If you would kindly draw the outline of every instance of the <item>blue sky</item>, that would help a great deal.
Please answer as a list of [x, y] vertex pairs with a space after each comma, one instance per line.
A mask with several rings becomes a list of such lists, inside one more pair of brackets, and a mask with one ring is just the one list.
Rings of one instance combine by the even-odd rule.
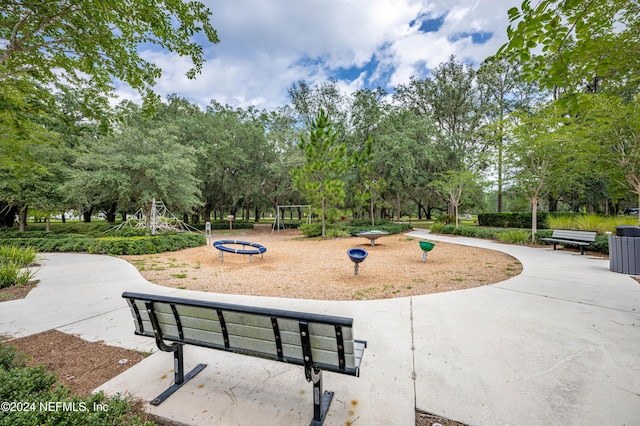
[[[206, 61], [202, 73], [194, 80], [188, 80], [184, 75], [191, 66], [189, 60], [163, 51], [145, 50], [140, 53], [163, 69], [163, 75], [154, 89], [163, 96], [175, 93], [203, 106], [207, 105], [211, 99], [237, 107], [255, 106], [260, 109], [273, 109], [288, 103], [287, 90], [295, 81], [303, 80], [312, 86], [332, 78], [337, 80], [342, 91], [351, 92], [364, 87], [371, 88], [381, 87], [390, 92], [399, 84], [407, 83], [412, 75], [421, 78], [452, 55], [466, 62], [476, 64], [494, 53], [505, 42], [509, 8], [520, 5], [520, 0], [201, 0], [213, 11], [212, 21], [221, 41], [218, 45], [204, 44]], [[118, 94], [123, 98], [136, 100], [138, 96], [127, 87], [119, 87]]]

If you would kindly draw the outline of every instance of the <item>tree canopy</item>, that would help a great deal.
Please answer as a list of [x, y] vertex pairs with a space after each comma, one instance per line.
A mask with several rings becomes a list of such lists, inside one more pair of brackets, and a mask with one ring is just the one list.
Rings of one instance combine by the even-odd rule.
[[636, 90], [640, 81], [640, 17], [640, 2], [625, 0], [540, 0], [534, 8], [529, 0], [524, 0], [520, 8], [509, 9], [508, 43], [501, 47], [497, 54], [522, 64], [525, 76], [531, 81], [538, 81], [544, 87], [550, 89], [560, 88], [571, 93], [588, 88], [590, 92]]
[[186, 74], [191, 79], [201, 70], [204, 60], [202, 47], [192, 37], [202, 31], [210, 42], [217, 43], [218, 37], [210, 21], [211, 11], [198, 1], [169, 0], [137, 1], [114, 0], [107, 3], [90, 0], [8, 0], [3, 2], [3, 9], [0, 20], [0, 84], [3, 88], [25, 78], [39, 82], [90, 88], [93, 95], [109, 92], [113, 87], [113, 78], [129, 84], [149, 99], [153, 94], [151, 87], [162, 72], [157, 66], [143, 59], [137, 49], [146, 43], [154, 44], [183, 56], [190, 56], [194, 66]]

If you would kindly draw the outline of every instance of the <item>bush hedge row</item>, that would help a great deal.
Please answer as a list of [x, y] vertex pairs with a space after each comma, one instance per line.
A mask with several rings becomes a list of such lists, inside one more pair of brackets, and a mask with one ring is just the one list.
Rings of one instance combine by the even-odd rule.
[[[118, 230], [112, 229], [118, 224], [101, 221], [86, 223], [82, 222], [52, 223], [49, 232], [46, 231], [46, 225], [41, 223], [33, 224], [30, 223], [26, 231], [22, 232], [17, 228], [0, 228], [0, 238], [55, 238], [67, 235], [78, 235], [98, 237], [106, 235], [130, 236], [139, 235], [145, 235], [147, 229], [128, 226], [124, 226]], [[211, 221], [211, 230], [229, 230], [229, 223], [227, 220]], [[233, 222], [233, 229], [253, 229], [255, 222], [239, 220]], [[200, 224], [189, 225], [189, 227], [197, 229], [201, 231], [205, 231], [205, 223]]]
[[79, 235], [100, 236], [114, 227], [114, 223], [104, 222], [93, 222], [89, 223], [77, 222], [68, 222], [64, 224], [60, 223], [52, 223], [49, 232], [47, 232], [45, 224], [29, 224], [26, 231], [22, 232], [17, 228], [0, 228], [0, 238], [31, 238], [35, 237], [48, 238], [54, 238], [66, 235]]
[[95, 239], [93, 243], [89, 245], [87, 252], [97, 254], [126, 255], [149, 254], [180, 250], [186, 248], [201, 246], [206, 244], [206, 237], [200, 234], [190, 233], [182, 233], [180, 234], [165, 234], [153, 236], [135, 237], [110, 237]]
[[0, 238], [0, 245], [10, 245], [22, 247], [32, 246], [39, 252], [87, 252], [97, 254], [125, 255], [148, 254], [180, 250], [185, 248], [201, 246], [206, 244], [205, 235], [192, 233], [179, 233], [177, 234], [162, 234], [154, 236], [135, 236], [131, 237], [121, 236], [96, 237], [82, 236], [64, 236], [37, 238]]
[[[484, 213], [478, 214], [478, 225], [480, 226], [504, 228], [530, 228], [532, 221], [532, 212], [510, 212], [506, 213]], [[540, 229], [547, 229], [549, 213], [547, 212], [537, 212], [537, 227]]]

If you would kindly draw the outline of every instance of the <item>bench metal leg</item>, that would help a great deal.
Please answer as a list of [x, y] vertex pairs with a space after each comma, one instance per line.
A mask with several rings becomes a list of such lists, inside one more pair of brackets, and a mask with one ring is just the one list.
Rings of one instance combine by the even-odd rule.
[[183, 345], [179, 345], [174, 352], [174, 384], [171, 386], [150, 402], [151, 405], [158, 406], [206, 367], [206, 364], [199, 364], [193, 369], [185, 375], [184, 373], [183, 358]]
[[317, 373], [313, 372], [313, 387], [314, 409], [314, 416], [310, 426], [321, 426], [324, 421], [335, 392], [329, 391], [323, 391], [322, 380], [322, 369]]

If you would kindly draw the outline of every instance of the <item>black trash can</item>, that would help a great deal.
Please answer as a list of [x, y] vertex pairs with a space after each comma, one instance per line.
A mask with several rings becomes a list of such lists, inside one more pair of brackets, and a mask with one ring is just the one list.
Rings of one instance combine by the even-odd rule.
[[640, 227], [628, 225], [624, 225], [616, 227], [616, 236], [612, 235], [608, 236], [610, 265], [610, 270], [616, 272], [634, 275], [640, 275]]

